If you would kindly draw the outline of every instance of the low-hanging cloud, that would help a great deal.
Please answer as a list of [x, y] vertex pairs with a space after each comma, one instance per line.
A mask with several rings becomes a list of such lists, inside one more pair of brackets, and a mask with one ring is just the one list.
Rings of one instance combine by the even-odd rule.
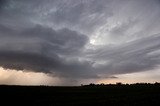
[[[84, 47], [87, 42], [88, 44], [88, 37], [79, 33], [75, 31], [72, 31], [68, 29], [54, 30], [50, 28], [43, 27], [39, 25], [35, 26], [35, 27], [18, 32], [19, 31], [13, 31], [8, 28], [6, 33], [3, 33], [4, 29], [2, 32], [1, 36], [0, 53], [0, 65], [5, 68], [15, 69], [20, 70], [27, 70], [38, 71], [47, 73], [51, 73], [53, 72], [58, 73], [55, 75], [70, 76], [80, 77], [87, 76], [97, 76], [95, 75], [89, 74], [91, 69], [91, 62], [89, 61], [79, 61], [78, 59], [66, 60], [66, 58], [71, 57], [77, 57], [78, 55]], [[11, 33], [7, 33], [10, 32], [11, 30]]]

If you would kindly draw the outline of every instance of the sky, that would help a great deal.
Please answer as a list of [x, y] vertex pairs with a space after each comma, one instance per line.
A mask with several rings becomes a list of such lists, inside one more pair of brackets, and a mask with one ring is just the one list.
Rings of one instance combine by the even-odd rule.
[[0, 84], [21, 85], [76, 85], [92, 83], [114, 83], [119, 82], [126, 83], [147, 82], [151, 83], [160, 81], [160, 13], [160, 0], [0, 0]]

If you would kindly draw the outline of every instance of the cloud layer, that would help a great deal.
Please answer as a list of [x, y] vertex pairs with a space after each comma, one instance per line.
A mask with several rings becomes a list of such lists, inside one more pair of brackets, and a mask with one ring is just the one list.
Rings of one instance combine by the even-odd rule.
[[103, 78], [110, 78], [115, 76], [113, 75], [121, 74], [145, 71], [151, 70], [159, 68], [160, 62], [160, 24], [159, 26], [160, 20], [160, 4], [159, 0], [131, 0], [124, 0], [120, 1], [114, 0], [60, 0], [62, 1], [53, 0], [0, 0], [0, 66], [7, 69], [25, 70], [39, 72], [48, 73], [53, 76], [71, 79], [80, 79]]

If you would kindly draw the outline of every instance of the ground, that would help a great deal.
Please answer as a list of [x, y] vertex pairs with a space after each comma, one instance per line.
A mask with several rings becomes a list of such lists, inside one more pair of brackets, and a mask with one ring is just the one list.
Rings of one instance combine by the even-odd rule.
[[11, 86], [1, 85], [0, 88], [1, 99], [1, 103], [5, 103], [5, 105], [12, 104], [12, 105], [16, 105], [41, 106], [39, 105], [46, 106], [75, 106], [79, 105], [84, 106], [96, 106], [105, 106], [110, 105], [108, 106], [118, 105], [127, 106], [125, 105], [133, 106], [142, 105], [140, 106], [146, 105], [144, 106], [148, 105], [152, 106], [160, 104], [160, 85], [158, 84], [140, 84], [128, 85], [124, 85], [118, 84], [120, 85], [93, 85], [69, 87], [63, 87], [43, 86]]

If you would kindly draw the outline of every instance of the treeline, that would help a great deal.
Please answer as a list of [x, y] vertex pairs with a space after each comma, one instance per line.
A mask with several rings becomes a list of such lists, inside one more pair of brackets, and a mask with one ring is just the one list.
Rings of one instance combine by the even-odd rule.
[[134, 83], [130, 84], [126, 83], [126, 84], [119, 82], [115, 83], [117, 84], [103, 84], [105, 83], [97, 84], [91, 83], [87, 85], [80, 84], [82, 85], [80, 86], [125, 86], [125, 85], [127, 86], [132, 85], [130, 86], [139, 85], [157, 85], [155, 86], [159, 85], [160, 87], [160, 83], [159, 82], [151, 83]]

